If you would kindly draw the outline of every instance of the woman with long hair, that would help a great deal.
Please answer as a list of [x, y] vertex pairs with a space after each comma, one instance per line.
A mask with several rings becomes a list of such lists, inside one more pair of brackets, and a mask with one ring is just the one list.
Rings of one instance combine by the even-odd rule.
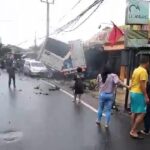
[[97, 125], [100, 125], [101, 120], [103, 111], [104, 111], [104, 107], [105, 109], [106, 119], [105, 123], [105, 127], [107, 128], [109, 124], [111, 115], [112, 103], [113, 105], [115, 91], [116, 85], [121, 85], [127, 88], [129, 87], [123, 83], [116, 74], [113, 73], [109, 65], [105, 65], [107, 66], [104, 66], [101, 76], [101, 78], [99, 80], [99, 96], [98, 101], [99, 99], [98, 112], [98, 116], [96, 121]]

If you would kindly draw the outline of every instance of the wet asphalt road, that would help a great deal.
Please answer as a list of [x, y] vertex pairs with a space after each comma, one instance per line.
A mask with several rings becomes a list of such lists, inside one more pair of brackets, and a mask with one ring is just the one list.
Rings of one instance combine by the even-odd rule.
[[[77, 105], [71, 102], [71, 98], [58, 90], [54, 91], [50, 91], [47, 89], [52, 88], [39, 80], [26, 77], [21, 77], [21, 80], [17, 75], [16, 84], [17, 87], [15, 91], [13, 88], [9, 89], [7, 85], [7, 76], [4, 72], [0, 77], [0, 86], [1, 84], [0, 93], [0, 150], [143, 150], [149, 150], [150, 146], [150, 137], [146, 137], [143, 141], [135, 140], [131, 139], [128, 134], [129, 130], [129, 120], [126, 115], [118, 114], [113, 115], [111, 125], [108, 131], [103, 126], [99, 128], [95, 125], [96, 114], [84, 106], [82, 105]], [[34, 87], [40, 86], [40, 89], [34, 89]]]

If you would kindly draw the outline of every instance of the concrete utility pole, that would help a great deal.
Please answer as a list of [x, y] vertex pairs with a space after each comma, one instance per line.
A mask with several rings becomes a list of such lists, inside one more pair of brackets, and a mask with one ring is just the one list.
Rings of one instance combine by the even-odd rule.
[[49, 31], [50, 33], [49, 28], [49, 23], [50, 25], [49, 21], [50, 23], [50, 19], [49, 15], [50, 17], [49, 12], [50, 8], [50, 4], [54, 4], [54, 1], [56, 0], [42, 0], [40, 1], [46, 3], [47, 8], [47, 12], [46, 23], [46, 36], [45, 41], [42, 46], [38, 57], [38, 59], [39, 61], [43, 53], [44, 49], [45, 46], [49, 37]]
[[47, 12], [46, 25], [46, 40], [49, 36], [49, 24], [50, 20], [49, 16], [50, 4], [54, 4], [54, 0], [42, 0], [40, 1], [46, 3], [47, 7]]
[[35, 31], [35, 36], [34, 43], [34, 47], [37, 47], [37, 42], [36, 33]]

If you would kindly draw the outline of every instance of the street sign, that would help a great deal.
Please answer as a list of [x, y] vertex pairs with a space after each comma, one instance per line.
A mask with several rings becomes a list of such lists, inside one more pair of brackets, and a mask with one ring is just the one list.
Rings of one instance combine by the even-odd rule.
[[126, 16], [126, 24], [148, 24], [149, 18], [149, 3], [147, 1], [137, 0], [127, 0]]

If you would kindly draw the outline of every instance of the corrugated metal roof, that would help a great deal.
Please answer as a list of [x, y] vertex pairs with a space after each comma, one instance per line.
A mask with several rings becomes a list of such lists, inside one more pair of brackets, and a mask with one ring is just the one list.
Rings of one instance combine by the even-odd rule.
[[150, 55], [150, 50], [141, 50], [143, 51], [139, 51], [136, 55], [136, 56], [139, 55], [144, 55], [145, 54]]

